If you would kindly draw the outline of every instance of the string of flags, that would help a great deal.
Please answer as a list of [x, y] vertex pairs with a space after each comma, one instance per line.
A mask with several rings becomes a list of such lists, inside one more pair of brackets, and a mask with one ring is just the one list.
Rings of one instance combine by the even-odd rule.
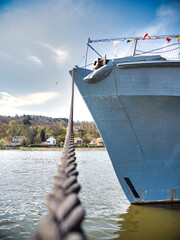
[[[143, 38], [142, 39], [142, 40], [149, 39], [159, 39], [163, 37], [150, 37], [147, 32], [146, 32]], [[168, 36], [170, 37], [166, 37], [167, 42], [169, 43], [170, 42], [172, 38], [180, 39], [180, 36]]]
[[146, 32], [142, 38], [137, 38], [127, 39], [125, 38], [121, 40], [117, 40], [113, 41], [113, 44], [116, 48], [117, 44], [118, 46], [120, 42], [126, 40], [127, 42], [128, 43], [136, 40], [140, 40], [155, 39], [163, 39], [165, 38], [168, 43], [170, 42], [172, 38], [180, 39], [180, 35], [174, 36], [167, 36], [169, 37], [159, 36], [161, 37], [155, 36], [156, 37], [152, 36], [148, 36], [150, 35]]
[[172, 36], [148, 36], [150, 35], [146, 32], [142, 38], [138, 37], [139, 38], [130, 38], [132, 39], [123, 38], [118, 40], [114, 40], [113, 43], [113, 50], [114, 56], [117, 56], [117, 51], [119, 47], [120, 43], [120, 42], [125, 41], [128, 43], [129, 43], [133, 41], [141, 40], [156, 39], [166, 39], [166, 40], [169, 44], [172, 39], [173, 38], [180, 39], [180, 35]]
[[148, 36], [150, 35], [146, 32], [143, 37], [128, 38], [122, 38], [106, 39], [101, 39], [93, 40], [89, 38], [88, 39], [88, 44], [93, 43], [112, 42], [110, 41], [116, 42], [116, 45], [118, 41], [119, 42], [127, 41], [127, 43], [137, 40], [141, 40], [154, 39], [165, 39], [169, 42], [170, 42], [172, 38], [180, 39], [180, 35], [168, 35], [152, 36]]
[[[138, 38], [139, 39], [133, 38], [135, 39], [128, 39], [127, 42], [128, 43], [132, 41], [139, 40], [154, 39], [161, 39], [165, 37], [157, 37], [159, 36], [153, 37], [149, 36], [147, 32], [146, 32], [142, 39]], [[176, 36], [172, 36], [166, 37], [167, 42], [169, 43], [170, 42], [172, 38], [180, 39], [180, 36], [178, 35]]]

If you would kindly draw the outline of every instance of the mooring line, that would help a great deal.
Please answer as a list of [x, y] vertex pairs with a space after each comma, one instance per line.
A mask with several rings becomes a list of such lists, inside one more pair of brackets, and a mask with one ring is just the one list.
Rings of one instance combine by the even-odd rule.
[[74, 68], [72, 74], [72, 91], [70, 112], [67, 131], [64, 145], [60, 161], [60, 163], [57, 168], [57, 175], [53, 179], [53, 187], [51, 192], [46, 199], [45, 204], [49, 211], [42, 219], [40, 223], [38, 231], [33, 239], [36, 240], [84, 240], [85, 236], [81, 227], [81, 224], [85, 216], [85, 212], [78, 197], [78, 194], [80, 190], [80, 185], [77, 181], [78, 172], [76, 169], [76, 161], [74, 145], [73, 120], [73, 113], [74, 91]]

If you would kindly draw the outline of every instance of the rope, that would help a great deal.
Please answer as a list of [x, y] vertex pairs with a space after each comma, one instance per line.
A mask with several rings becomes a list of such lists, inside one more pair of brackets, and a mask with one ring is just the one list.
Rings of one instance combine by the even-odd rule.
[[36, 240], [84, 240], [85, 236], [82, 230], [81, 225], [84, 218], [85, 214], [84, 210], [78, 197], [78, 193], [80, 190], [80, 185], [77, 181], [78, 172], [76, 169], [77, 164], [75, 162], [76, 159], [74, 149], [73, 119], [73, 112], [74, 90], [74, 68], [72, 71], [72, 92], [70, 113], [65, 141], [60, 161], [60, 163], [57, 168], [58, 170], [57, 175], [53, 179], [53, 188], [51, 192], [46, 199], [45, 204], [49, 211], [42, 219], [37, 233], [36, 234], [33, 239]]

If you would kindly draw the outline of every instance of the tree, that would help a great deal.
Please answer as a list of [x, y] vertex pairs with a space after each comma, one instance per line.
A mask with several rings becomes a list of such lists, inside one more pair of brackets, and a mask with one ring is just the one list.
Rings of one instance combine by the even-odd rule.
[[45, 137], [45, 130], [43, 128], [40, 133], [41, 142], [45, 142], [46, 138]]
[[34, 139], [34, 143], [36, 144], [40, 144], [41, 143], [41, 139], [39, 135], [40, 134], [37, 134]]
[[46, 138], [48, 138], [52, 136], [53, 136], [54, 131], [52, 130], [51, 125], [50, 125], [46, 127]]
[[67, 128], [67, 124], [68, 126], [67, 121], [66, 123], [63, 119], [60, 123], [60, 127], [62, 128], [64, 128], [62, 127]]
[[8, 135], [6, 133], [8, 129], [8, 124], [4, 123], [1, 122], [0, 127], [0, 139], [3, 138], [4, 138]]
[[42, 142], [41, 139], [41, 131], [44, 130], [46, 134], [45, 126], [37, 126], [36, 131], [36, 135], [34, 139], [34, 143], [38, 144]]
[[26, 129], [24, 131], [24, 136], [25, 136], [27, 140], [27, 144], [34, 144], [34, 140], [37, 134], [37, 127], [35, 127], [29, 126], [31, 127], [26, 127]]
[[63, 134], [56, 137], [56, 142], [57, 144], [61, 144], [62, 141], [64, 143], [65, 138], [65, 134]]
[[86, 132], [82, 129], [79, 129], [78, 131], [80, 136], [81, 139], [84, 135], [85, 133]]
[[0, 147], [4, 146], [6, 143], [6, 142], [3, 138], [1, 139], [0, 140]]
[[15, 136], [19, 135], [21, 131], [21, 129], [20, 125], [18, 121], [13, 120], [9, 122], [9, 127], [7, 131], [6, 132], [7, 136], [8, 134], [9, 139], [11, 139]]
[[32, 120], [30, 116], [28, 115], [24, 118], [23, 123], [25, 125], [31, 125], [31, 124], [30, 120]]
[[83, 136], [82, 141], [83, 139], [83, 144], [85, 144], [85, 145], [90, 143], [92, 139], [90, 135], [89, 134], [85, 134], [87, 135]]
[[27, 145], [27, 140], [25, 136], [23, 136], [22, 138], [21, 136], [20, 142], [20, 146], [24, 146]]

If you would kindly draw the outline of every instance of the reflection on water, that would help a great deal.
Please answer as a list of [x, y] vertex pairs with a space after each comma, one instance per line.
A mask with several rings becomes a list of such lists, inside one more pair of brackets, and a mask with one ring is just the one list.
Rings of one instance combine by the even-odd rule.
[[122, 239], [129, 240], [150, 240], [154, 239], [163, 240], [180, 240], [180, 204], [168, 204], [166, 205], [150, 205], [152, 206], [144, 205], [146, 206], [131, 205], [128, 209], [128, 213], [120, 215], [121, 220], [118, 222], [119, 226], [119, 231], [114, 234], [119, 234], [119, 237], [115, 239], [124, 240]]
[[[180, 240], [179, 233], [180, 213], [178, 205], [174, 205], [172, 209], [170, 204], [165, 208], [160, 207], [161, 205], [149, 207], [150, 206], [138, 206], [130, 205], [123, 192], [118, 182], [106, 151], [76, 151], [79, 174], [79, 181], [82, 185], [82, 189], [80, 193], [80, 198], [86, 209], [86, 218], [83, 224], [83, 227], [87, 235], [88, 239], [93, 240], [119, 239], [134, 240], [162, 240]], [[0, 151], [0, 239], [19, 239], [29, 239], [37, 229], [37, 226], [41, 217], [46, 211], [44, 204], [44, 200], [46, 196], [50, 191], [52, 186], [52, 178], [56, 173], [56, 167], [60, 158], [61, 152], [57, 151]]]

